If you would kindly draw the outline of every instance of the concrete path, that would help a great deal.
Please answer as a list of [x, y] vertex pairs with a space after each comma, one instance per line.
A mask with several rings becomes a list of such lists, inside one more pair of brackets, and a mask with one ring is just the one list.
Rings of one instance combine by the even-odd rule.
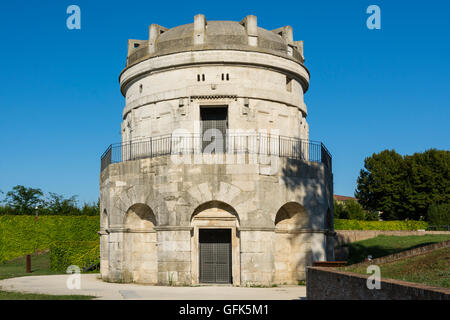
[[180, 287], [109, 283], [101, 281], [98, 274], [81, 274], [81, 289], [68, 289], [66, 283], [70, 275], [29, 276], [16, 278], [7, 279], [0, 281], [0, 290], [59, 295], [68, 295], [72, 294], [83, 295], [92, 295], [103, 300], [281, 300], [306, 299], [306, 286], [283, 286], [271, 288], [253, 288], [222, 286], [212, 286]]

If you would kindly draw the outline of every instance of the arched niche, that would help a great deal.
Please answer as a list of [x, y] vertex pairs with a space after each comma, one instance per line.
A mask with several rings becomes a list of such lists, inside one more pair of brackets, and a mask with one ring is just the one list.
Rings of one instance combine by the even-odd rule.
[[101, 228], [104, 230], [108, 229], [109, 225], [109, 219], [108, 214], [106, 209], [104, 209], [101, 216]]
[[154, 213], [148, 205], [139, 203], [140, 204], [135, 204], [130, 207], [127, 212], [124, 219], [124, 228], [132, 230], [141, 230], [152, 229], [156, 224], [156, 219]]
[[301, 204], [294, 202], [290, 202], [283, 205], [276, 214], [274, 223], [275, 227], [274, 262], [274, 283], [285, 284], [298, 284], [298, 280], [305, 280], [305, 267], [310, 264], [312, 234], [309, 230], [310, 224], [310, 218], [308, 212]]
[[275, 218], [275, 228], [281, 230], [289, 230], [300, 229], [309, 227], [309, 223], [310, 221], [309, 216], [305, 208], [301, 205], [295, 202], [289, 202], [282, 206], [278, 211]]
[[232, 220], [236, 221], [238, 227], [239, 223], [239, 217], [235, 209], [230, 205], [226, 203], [219, 201], [209, 201], [198, 206], [194, 211], [191, 217], [191, 225], [194, 220], [203, 220], [207, 219], [216, 220]]
[[232, 284], [236, 285], [240, 285], [240, 245], [238, 229], [239, 227], [239, 216], [235, 209], [229, 204], [219, 201], [209, 201], [198, 206], [191, 215], [191, 224], [192, 228], [191, 239], [191, 280], [193, 284], [200, 283], [200, 230], [204, 229], [208, 229], [208, 231], [214, 232], [214, 229], [230, 229], [231, 257], [231, 273]]
[[131, 206], [127, 211], [124, 218], [123, 258], [123, 277], [126, 282], [133, 282], [155, 284], [157, 283], [157, 240], [155, 228], [156, 224], [156, 218], [151, 208], [145, 204], [139, 203]]

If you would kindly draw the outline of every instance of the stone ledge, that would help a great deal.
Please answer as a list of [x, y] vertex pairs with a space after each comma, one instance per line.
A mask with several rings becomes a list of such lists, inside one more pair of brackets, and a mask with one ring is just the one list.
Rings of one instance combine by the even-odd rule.
[[192, 231], [193, 229], [193, 227], [189, 226], [172, 226], [166, 225], [168, 226], [155, 226], [154, 229], [156, 231]]
[[104, 230], [108, 233], [156, 233], [156, 231], [154, 230], [142, 229], [138, 229], [120, 228], [112, 228]]

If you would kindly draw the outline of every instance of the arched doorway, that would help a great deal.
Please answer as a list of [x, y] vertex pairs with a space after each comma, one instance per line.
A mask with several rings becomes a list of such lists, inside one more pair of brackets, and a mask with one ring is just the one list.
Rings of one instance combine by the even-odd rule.
[[194, 210], [191, 219], [191, 225], [193, 229], [191, 240], [191, 269], [192, 283], [231, 283], [236, 285], [240, 285], [240, 247], [238, 234], [239, 220], [237, 212], [228, 204], [218, 201], [211, 201], [201, 205]]
[[305, 267], [308, 263], [310, 250], [310, 233], [306, 232], [310, 225], [309, 216], [305, 208], [301, 205], [295, 202], [289, 202], [282, 206], [278, 211], [275, 218], [275, 243], [274, 262], [275, 266], [274, 279], [275, 283], [297, 284], [299, 280], [305, 280]]
[[154, 228], [156, 221], [155, 215], [149, 206], [145, 204], [135, 204], [129, 208], [124, 218], [124, 275], [125, 281], [129, 281], [145, 283], [157, 283], [157, 263], [156, 232]]

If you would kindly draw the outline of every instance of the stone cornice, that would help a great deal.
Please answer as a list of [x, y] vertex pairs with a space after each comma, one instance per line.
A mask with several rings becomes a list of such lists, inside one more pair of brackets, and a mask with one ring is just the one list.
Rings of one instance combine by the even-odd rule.
[[209, 100], [214, 99], [218, 100], [225, 99], [230, 99], [235, 100], [239, 98], [247, 98], [257, 100], [274, 102], [284, 104], [288, 106], [298, 108], [306, 117], [307, 113], [306, 105], [296, 98], [281, 94], [276, 91], [267, 91], [269, 90], [255, 88], [251, 90], [247, 88], [228, 84], [220, 84], [214, 91], [209, 88], [205, 88], [206, 86], [189, 87], [181, 89], [171, 90], [141, 97], [130, 102], [126, 106], [123, 111], [123, 120], [131, 110], [139, 108], [146, 105], [160, 103], [158, 102], [175, 101], [180, 99], [199, 100]]
[[160, 56], [144, 60], [130, 67], [124, 69], [119, 76], [119, 80], [122, 94], [125, 96], [126, 87], [132, 82], [150, 73], [160, 72], [203, 65], [228, 65], [247, 66], [269, 69], [285, 74], [297, 80], [302, 84], [304, 93], [308, 90], [310, 74], [308, 70], [303, 64], [281, 57], [265, 53], [240, 51], [220, 50], [210, 50], [206, 51], [193, 51], [177, 53], [164, 56]]
[[193, 230], [193, 227], [189, 226], [172, 226], [166, 225], [168, 226], [158, 226], [154, 227], [155, 231], [189, 231]]
[[108, 233], [156, 233], [156, 230], [152, 229], [137, 229], [123, 228], [119, 228], [115, 227], [117, 228], [111, 228], [104, 230]]
[[[156, 226], [152, 229], [141, 229], [119, 228], [118, 227], [101, 230], [97, 232], [100, 235], [106, 235], [110, 233], [154, 233], [160, 231], [189, 231], [193, 230], [193, 226]], [[334, 236], [336, 232], [325, 229], [312, 229], [308, 228], [286, 229], [277, 229], [273, 227], [238, 227], [237, 230], [241, 232], [254, 231], [272, 232], [279, 233], [297, 234], [302, 233], [322, 233], [328, 236]], [[215, 219], [222, 221], [235, 220], [235, 218], [231, 218], [227, 219], [223, 218], [221, 219]], [[208, 218], [202, 219], [200, 218], [197, 220], [211, 220]], [[199, 228], [203, 228], [200, 225]]]

